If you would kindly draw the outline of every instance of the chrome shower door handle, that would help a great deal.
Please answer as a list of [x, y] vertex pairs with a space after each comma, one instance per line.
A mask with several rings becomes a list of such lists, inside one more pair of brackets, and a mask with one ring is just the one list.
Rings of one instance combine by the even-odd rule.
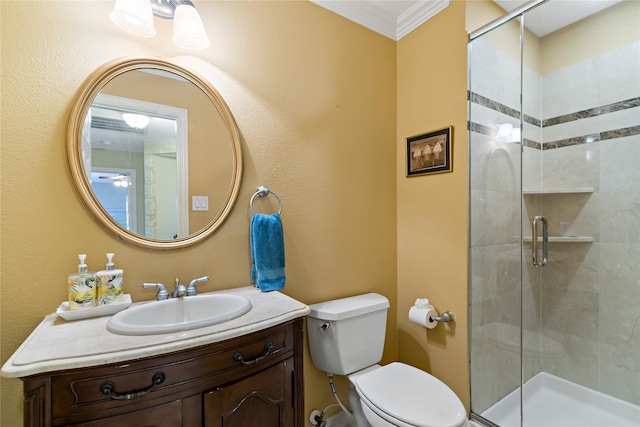
[[[547, 221], [544, 216], [535, 216], [532, 222], [532, 257], [533, 265], [540, 268], [547, 264], [548, 252], [548, 238]], [[539, 260], [538, 255], [538, 224], [542, 221], [542, 260]]]

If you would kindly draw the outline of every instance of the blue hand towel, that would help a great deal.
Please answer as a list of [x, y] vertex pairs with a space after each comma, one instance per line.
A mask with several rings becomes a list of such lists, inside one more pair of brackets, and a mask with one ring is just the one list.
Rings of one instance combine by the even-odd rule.
[[285, 282], [285, 266], [284, 243], [283, 228], [280, 215], [276, 213], [271, 215], [257, 214], [252, 217], [250, 225], [250, 238], [252, 269], [251, 272], [251, 279], [262, 292], [283, 289]]

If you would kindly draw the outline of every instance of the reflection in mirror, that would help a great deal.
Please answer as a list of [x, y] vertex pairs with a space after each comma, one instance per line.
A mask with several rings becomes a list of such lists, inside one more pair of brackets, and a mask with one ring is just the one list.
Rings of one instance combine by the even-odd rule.
[[[187, 236], [189, 232], [188, 188], [188, 114], [186, 109], [105, 94], [106, 88], [96, 97], [89, 111], [85, 123], [89, 123], [90, 131], [85, 134], [90, 139], [82, 144], [90, 149], [82, 153], [85, 165], [90, 165], [86, 171], [94, 192], [105, 209], [119, 224], [128, 230], [155, 239], [169, 240]], [[106, 183], [119, 188], [117, 192], [107, 191]], [[105, 175], [107, 171], [118, 176]]]
[[238, 131], [230, 111], [218, 93], [198, 76], [167, 62], [156, 60], [131, 60], [107, 64], [88, 78], [81, 91], [71, 116], [67, 146], [71, 171], [78, 191], [85, 205], [103, 225], [131, 243], [161, 249], [188, 246], [214, 231], [221, 223], [235, 201], [241, 177], [241, 158]]

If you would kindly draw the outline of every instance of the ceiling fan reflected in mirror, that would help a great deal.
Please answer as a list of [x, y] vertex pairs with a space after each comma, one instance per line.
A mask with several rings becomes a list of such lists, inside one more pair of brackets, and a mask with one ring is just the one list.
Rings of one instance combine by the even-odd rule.
[[97, 175], [99, 180], [109, 181], [113, 183], [117, 187], [129, 187], [131, 184], [129, 176], [121, 174], [106, 174], [102, 175]]

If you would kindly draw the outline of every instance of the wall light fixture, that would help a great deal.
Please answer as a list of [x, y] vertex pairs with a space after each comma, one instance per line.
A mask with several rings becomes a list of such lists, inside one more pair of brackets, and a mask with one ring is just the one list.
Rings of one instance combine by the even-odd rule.
[[173, 19], [173, 35], [172, 40], [175, 45], [182, 48], [195, 50], [204, 49], [210, 45], [210, 41], [207, 36], [201, 19], [193, 3], [189, 0], [117, 0], [113, 10], [109, 15], [112, 22], [123, 30], [142, 37], [154, 37], [156, 33], [153, 24], [153, 16], [166, 19]]
[[504, 123], [500, 123], [496, 122], [496, 126], [497, 130], [495, 138], [500, 141], [510, 143], [520, 143], [521, 135], [521, 130], [519, 126], [514, 126], [510, 123], [506, 122]]

